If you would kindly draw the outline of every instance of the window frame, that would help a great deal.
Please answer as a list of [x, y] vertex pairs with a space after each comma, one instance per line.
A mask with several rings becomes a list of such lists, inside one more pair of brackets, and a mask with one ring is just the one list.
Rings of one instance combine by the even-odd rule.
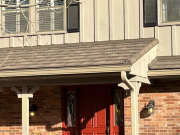
[[157, 5], [158, 5], [157, 8], [158, 14], [157, 12], [158, 18], [158, 26], [172, 25], [179, 25], [180, 23], [180, 21], [164, 22], [162, 21], [163, 17], [163, 12], [162, 11], [163, 7], [162, 0], [158, 0]]
[[[66, 4], [66, 0], [64, 0], [63, 9], [64, 13], [64, 17], [63, 20], [64, 18], [63, 24], [64, 22], [64, 30], [59, 30], [49, 31], [45, 31], [41, 32], [37, 31], [38, 24], [37, 19], [37, 7], [35, 6], [29, 7], [28, 10], [29, 16], [29, 20], [36, 20], [32, 23], [36, 25], [33, 28], [32, 24], [29, 24], [29, 30], [26, 34], [26, 32], [22, 33], [19, 32], [11, 34], [7, 33], [4, 33], [4, 30], [1, 30], [1, 35], [4, 36], [8, 36], [17, 35], [15, 36], [19, 35], [17, 36], [30, 35], [34, 35], [49, 34], [67, 33], [68, 32], [67, 29], [67, 15]], [[4, 19], [3, 12], [3, 8], [1, 8], [1, 24], [3, 24]], [[36, 0], [29, 0], [29, 4], [36, 4]], [[1, 0], [1, 4], [2, 2], [4, 0]]]

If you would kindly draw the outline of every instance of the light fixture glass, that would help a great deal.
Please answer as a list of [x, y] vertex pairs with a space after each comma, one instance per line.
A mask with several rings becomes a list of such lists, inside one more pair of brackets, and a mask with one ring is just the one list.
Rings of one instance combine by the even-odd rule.
[[148, 105], [148, 114], [154, 114], [155, 102], [154, 101], [150, 101]]
[[35, 116], [35, 112], [34, 111], [30, 111], [30, 117], [34, 117]]
[[29, 109], [29, 116], [31, 117], [35, 117], [36, 109], [37, 111], [37, 107], [34, 103]]

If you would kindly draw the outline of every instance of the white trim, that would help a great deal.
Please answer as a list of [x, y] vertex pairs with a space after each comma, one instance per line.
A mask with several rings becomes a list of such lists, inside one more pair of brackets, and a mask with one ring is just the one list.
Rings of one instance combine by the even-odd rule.
[[22, 135], [29, 135], [29, 100], [28, 95], [24, 94], [22, 94]]
[[95, 73], [107, 73], [126, 71], [131, 71], [131, 66], [127, 65], [125, 66], [112, 66], [96, 67], [89, 67], [73, 68], [67, 68], [51, 69], [46, 69], [26, 70], [6, 71], [0, 71], [0, 77], [11, 77], [28, 76], [34, 76], [51, 75], [57, 75], [74, 74], [78, 74]]
[[148, 76], [148, 77], [152, 77], [163, 76], [179, 76], [180, 74], [180, 69], [176, 69], [178, 70], [151, 70], [147, 72]]
[[152, 60], [156, 58], [156, 51], [158, 46], [157, 45], [152, 48], [145, 54], [132, 65], [131, 75], [132, 74], [139, 76], [148, 78], [147, 77], [148, 65], [149, 64], [153, 61]]
[[33, 94], [17, 94], [18, 98], [23, 98], [21, 97], [26, 96], [28, 98], [33, 98]]

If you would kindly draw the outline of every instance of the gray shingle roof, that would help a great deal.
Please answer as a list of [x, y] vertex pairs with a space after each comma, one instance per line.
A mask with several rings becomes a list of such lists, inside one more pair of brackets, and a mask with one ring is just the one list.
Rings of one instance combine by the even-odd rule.
[[151, 63], [150, 65], [149, 63], [149, 69], [152, 70], [158, 70], [173, 69], [180, 69], [180, 56], [158, 56], [160, 57], [156, 57], [156, 59], [154, 59]]
[[1, 67], [0, 70], [8, 70], [31, 69], [52, 68], [75, 67], [93, 66], [116, 65], [131, 65], [137, 61], [143, 55], [149, 50], [157, 44], [158, 44], [158, 40], [154, 39], [139, 39], [135, 40], [128, 40], [118, 41], [100, 42], [90, 43], [68, 44], [60, 45], [42, 46], [34, 47], [34, 49], [31, 47], [18, 48], [0, 49], [0, 63]]

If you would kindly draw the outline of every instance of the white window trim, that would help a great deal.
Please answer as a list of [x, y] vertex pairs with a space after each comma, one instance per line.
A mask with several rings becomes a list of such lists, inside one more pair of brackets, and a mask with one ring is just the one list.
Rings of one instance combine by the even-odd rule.
[[[15, 36], [30, 36], [34, 35], [49, 34], [54, 34], [67, 33], [67, 20], [66, 5], [66, 0], [64, 0], [64, 10], [63, 8], [64, 12], [64, 30], [50, 31], [38, 32], [37, 29], [37, 19], [36, 6], [30, 7], [28, 11], [29, 11], [29, 20], [33, 20], [32, 21], [34, 20], [34, 25], [35, 23], [34, 29], [31, 25], [30, 23], [29, 25], [29, 32], [25, 33], [21, 33], [9, 34], [4, 34], [4, 32], [5, 31], [1, 30], [1, 35], [0, 37]], [[1, 7], [1, 24], [3, 24], [3, 10]], [[29, 4], [33, 4], [36, 3], [36, 0], [29, 0]], [[2, 3], [2, 0], [0, 0], [0, 3]]]
[[162, 12], [162, 0], [158, 0], [157, 4], [158, 18], [157, 17], [158, 21], [158, 26], [164, 26], [171, 25], [169, 26], [174, 25], [180, 25], [180, 21], [168, 22], [162, 22], [162, 18], [163, 20], [162, 15], [163, 15]]

